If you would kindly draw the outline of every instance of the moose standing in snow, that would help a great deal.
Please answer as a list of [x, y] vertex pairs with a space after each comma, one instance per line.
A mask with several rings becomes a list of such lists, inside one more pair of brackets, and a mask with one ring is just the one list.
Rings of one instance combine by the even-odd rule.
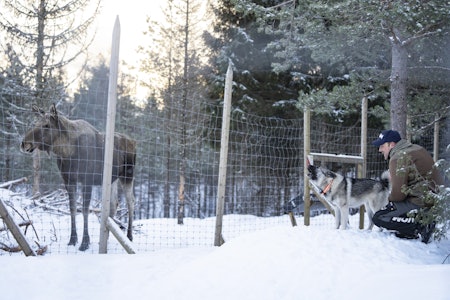
[[[88, 217], [93, 185], [102, 185], [105, 139], [105, 135], [101, 133], [85, 120], [71, 120], [59, 114], [53, 103], [48, 113], [34, 105], [32, 110], [39, 113], [42, 118], [25, 135], [21, 144], [21, 152], [31, 153], [36, 149], [49, 153], [53, 152], [57, 159], [57, 165], [68, 193], [71, 218], [71, 231], [69, 245], [76, 245], [78, 240], [76, 229], [76, 195], [77, 183], [81, 183], [83, 199], [82, 212], [84, 220], [83, 237], [79, 250], [84, 251], [89, 248], [90, 240], [88, 230]], [[112, 169], [112, 175], [113, 191], [117, 191], [117, 181], [121, 183], [128, 207], [128, 222], [127, 237], [132, 241], [132, 227], [135, 201], [133, 189], [134, 172], [136, 156], [136, 142], [123, 134], [115, 133]], [[117, 201], [111, 201], [110, 216], [114, 216], [117, 209]]]

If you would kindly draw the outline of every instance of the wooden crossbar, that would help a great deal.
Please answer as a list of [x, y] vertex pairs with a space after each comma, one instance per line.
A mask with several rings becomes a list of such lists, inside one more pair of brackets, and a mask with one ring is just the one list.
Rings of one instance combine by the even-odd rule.
[[308, 155], [312, 156], [313, 160], [317, 160], [323, 162], [336, 162], [340, 163], [357, 164], [361, 164], [364, 162], [364, 158], [360, 156], [343, 155], [339, 154], [318, 153], [311, 153]]

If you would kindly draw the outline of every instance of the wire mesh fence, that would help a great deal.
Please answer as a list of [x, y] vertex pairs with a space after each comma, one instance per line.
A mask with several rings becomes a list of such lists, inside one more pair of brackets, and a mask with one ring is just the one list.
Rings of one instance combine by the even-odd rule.
[[[153, 105], [141, 106], [125, 96], [118, 100], [115, 131], [126, 134], [137, 142], [137, 155], [134, 173], [135, 215], [133, 230], [134, 243], [139, 251], [151, 251], [164, 248], [213, 245], [222, 109], [221, 104], [209, 103], [200, 98], [179, 99]], [[245, 233], [273, 226], [291, 226], [284, 209], [290, 200], [303, 194], [303, 118], [288, 119], [261, 117], [237, 110], [232, 111], [225, 201], [224, 238], [228, 239]], [[5, 182], [25, 177], [28, 181], [4, 187], [1, 197], [8, 204], [15, 219], [19, 221], [31, 220], [33, 225], [25, 226], [27, 236], [41, 246], [49, 247], [48, 253], [76, 253], [78, 248], [67, 245], [70, 235], [70, 218], [68, 198], [57, 164], [57, 156], [51, 151], [40, 151], [39, 193], [34, 192], [32, 187], [36, 174], [33, 170], [33, 157], [19, 151], [24, 133], [34, 125], [35, 121], [29, 100], [2, 90], [0, 117], [0, 155], [5, 158], [0, 163], [0, 181]], [[311, 152], [360, 155], [360, 128], [328, 124], [318, 116], [311, 118]], [[71, 119], [83, 119], [90, 123], [100, 132], [104, 131], [106, 116], [106, 93], [86, 91], [77, 95], [74, 101], [55, 101], [59, 113]], [[101, 205], [101, 188], [97, 186], [93, 189], [90, 207], [89, 230], [92, 240], [87, 253], [98, 253], [99, 221]], [[380, 176], [388, 166], [375, 147], [368, 144], [367, 176], [373, 178]], [[311, 225], [334, 227], [333, 217], [322, 207], [313, 205]], [[124, 199], [121, 199], [115, 219], [120, 226], [126, 228], [127, 210]], [[355, 166], [333, 164], [327, 167], [350, 176], [356, 176]], [[80, 235], [83, 225], [80, 211], [82, 199], [81, 186], [77, 187], [78, 212], [77, 225]], [[4, 248], [12, 247], [13, 242], [6, 229], [0, 232], [0, 241]], [[417, 140], [431, 152], [433, 144], [428, 130], [420, 135], [427, 138]], [[110, 236], [108, 252], [122, 252], [121, 247]], [[370, 128], [368, 132], [369, 142], [376, 138], [381, 128]], [[302, 225], [302, 211], [300, 207], [294, 212]]]

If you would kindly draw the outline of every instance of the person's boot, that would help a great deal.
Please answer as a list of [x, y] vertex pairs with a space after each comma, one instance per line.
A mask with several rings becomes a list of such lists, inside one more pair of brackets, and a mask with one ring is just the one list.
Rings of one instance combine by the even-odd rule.
[[416, 239], [420, 237], [416, 234], [409, 234], [397, 232], [395, 232], [395, 236], [399, 238], [406, 239]]
[[436, 224], [434, 221], [429, 224], [425, 225], [421, 225], [419, 229], [419, 233], [421, 238], [421, 241], [426, 244], [430, 243], [430, 239], [435, 229], [436, 225]]

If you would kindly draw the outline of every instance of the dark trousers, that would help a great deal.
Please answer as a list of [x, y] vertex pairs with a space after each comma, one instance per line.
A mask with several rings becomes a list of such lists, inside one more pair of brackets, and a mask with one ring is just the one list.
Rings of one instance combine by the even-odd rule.
[[389, 230], [394, 230], [404, 235], [408, 236], [412, 236], [416, 234], [419, 226], [415, 221], [415, 216], [419, 210], [420, 207], [408, 201], [401, 201], [399, 202], [389, 202], [386, 208], [379, 211], [375, 213], [372, 219], [375, 225], [379, 227], [385, 228]]

